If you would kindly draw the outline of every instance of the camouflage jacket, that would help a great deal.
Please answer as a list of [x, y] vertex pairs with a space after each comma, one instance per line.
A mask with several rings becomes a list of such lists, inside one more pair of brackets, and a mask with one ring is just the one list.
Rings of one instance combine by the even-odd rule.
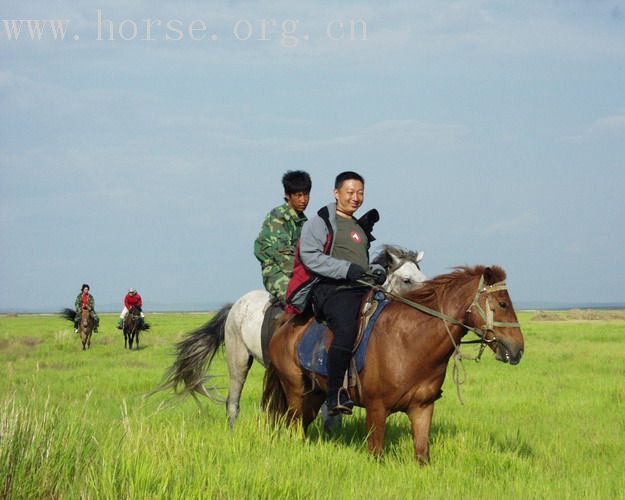
[[286, 203], [275, 208], [266, 216], [258, 236], [254, 243], [254, 254], [261, 264], [263, 280], [266, 289], [284, 303], [288, 282], [292, 274], [295, 250], [296, 245], [300, 235], [302, 226], [307, 219], [303, 213], [299, 214]]
[[[82, 308], [82, 293], [79, 293], [75, 301], [75, 310], [79, 312]], [[94, 311], [95, 306], [95, 302], [93, 296], [89, 293], [88, 306], [90, 311]]]

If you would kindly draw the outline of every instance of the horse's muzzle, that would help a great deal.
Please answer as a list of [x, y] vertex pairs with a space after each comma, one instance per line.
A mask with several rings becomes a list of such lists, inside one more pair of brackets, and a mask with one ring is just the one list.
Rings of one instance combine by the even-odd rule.
[[513, 365], [517, 365], [521, 360], [524, 351], [523, 349], [523, 345], [520, 345], [515, 342], [497, 340], [495, 350], [495, 358], [499, 361]]

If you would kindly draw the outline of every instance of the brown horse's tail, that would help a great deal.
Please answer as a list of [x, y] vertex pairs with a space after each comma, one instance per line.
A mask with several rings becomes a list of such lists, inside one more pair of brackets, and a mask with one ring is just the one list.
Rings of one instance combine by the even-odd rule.
[[261, 402], [261, 408], [267, 412], [269, 417], [272, 422], [276, 423], [287, 414], [288, 406], [285, 392], [280, 382], [278, 373], [273, 364], [269, 363], [265, 372], [263, 386], [263, 392]]
[[[197, 393], [223, 403], [223, 398], [216, 394], [217, 388], [213, 386], [207, 388], [205, 384], [210, 377], [206, 373], [219, 347], [225, 342], [225, 323], [231, 308], [233, 304], [227, 304], [205, 325], [190, 333], [176, 345], [177, 356], [175, 361], [165, 374], [161, 383], [150, 395], [162, 390], [172, 389], [175, 393], [183, 395], [191, 395], [195, 398]], [[178, 386], [182, 386], [181, 391]]]

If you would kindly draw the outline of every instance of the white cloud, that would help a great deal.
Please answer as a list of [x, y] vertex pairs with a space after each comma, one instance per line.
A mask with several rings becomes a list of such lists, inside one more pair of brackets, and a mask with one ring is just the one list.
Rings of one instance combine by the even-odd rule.
[[595, 140], [601, 138], [613, 138], [616, 136], [623, 138], [625, 135], [625, 108], [622, 108], [613, 114], [599, 118], [594, 121], [578, 134], [563, 137], [561, 141], [565, 143], [581, 143]]
[[233, 135], [212, 135], [222, 144], [280, 151], [303, 152], [320, 151], [338, 147], [353, 146], [373, 146], [382, 149], [399, 145], [403, 146], [436, 148], [462, 144], [467, 133], [466, 129], [463, 125], [430, 123], [416, 120], [384, 120], [337, 136], [317, 139], [304, 139], [289, 137], [276, 137], [256, 139]]
[[519, 230], [526, 229], [536, 226], [538, 222], [537, 218], [533, 213], [525, 212], [512, 219], [491, 224], [486, 227], [485, 232], [487, 234], [508, 234], [513, 233]]

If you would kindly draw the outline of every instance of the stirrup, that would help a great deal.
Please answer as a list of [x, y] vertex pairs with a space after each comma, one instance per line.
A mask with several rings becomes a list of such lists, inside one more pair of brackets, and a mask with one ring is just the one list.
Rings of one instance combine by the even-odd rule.
[[354, 403], [349, 397], [348, 393], [344, 388], [340, 388], [337, 395], [336, 400], [336, 404], [332, 407], [333, 400], [328, 406], [328, 413], [330, 416], [334, 416], [338, 414], [351, 415]]

